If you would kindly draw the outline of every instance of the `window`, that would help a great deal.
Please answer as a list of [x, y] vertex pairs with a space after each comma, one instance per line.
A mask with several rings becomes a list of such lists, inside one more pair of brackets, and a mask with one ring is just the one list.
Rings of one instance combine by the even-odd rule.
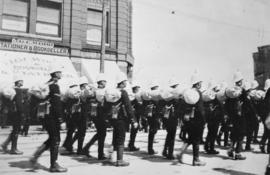
[[29, 0], [4, 0], [3, 5], [2, 27], [2, 29], [7, 30], [23, 32], [28, 32], [29, 16]]
[[[88, 10], [87, 15], [87, 43], [90, 44], [97, 45], [101, 45], [102, 27], [102, 11], [90, 10]], [[108, 30], [109, 22], [109, 14], [107, 11], [106, 18], [106, 39], [105, 37], [106, 44], [109, 44], [109, 28]]]
[[41, 0], [38, 0], [37, 9], [37, 14], [36, 29], [36, 33], [45, 35], [60, 36], [61, 26], [61, 4], [59, 3]]

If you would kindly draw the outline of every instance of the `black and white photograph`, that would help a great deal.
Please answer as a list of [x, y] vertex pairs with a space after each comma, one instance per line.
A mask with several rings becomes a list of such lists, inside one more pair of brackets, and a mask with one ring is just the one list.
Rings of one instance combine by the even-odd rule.
[[45, 175], [56, 174], [81, 175], [270, 175], [270, 0], [0, 0], [0, 175]]

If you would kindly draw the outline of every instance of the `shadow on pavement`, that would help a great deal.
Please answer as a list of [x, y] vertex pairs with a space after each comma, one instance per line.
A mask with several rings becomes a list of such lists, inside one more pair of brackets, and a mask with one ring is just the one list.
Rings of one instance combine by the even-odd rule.
[[239, 171], [233, 170], [222, 168], [213, 168], [214, 171], [217, 171], [225, 174], [236, 175], [255, 175], [255, 174], [243, 172]]
[[82, 163], [94, 164], [98, 164], [103, 162], [94, 157], [89, 157], [91, 158], [84, 156], [80, 156], [82, 157], [77, 156], [73, 156], [75, 157], [72, 157], [72, 159]]
[[169, 160], [163, 157], [164, 156], [156, 155], [149, 155], [148, 152], [144, 151], [140, 151], [132, 152], [128, 151], [130, 152], [125, 152], [126, 155], [129, 155], [138, 157], [142, 159], [142, 160], [146, 160], [152, 162], [160, 162], [158, 163], [165, 162], [172, 162], [172, 160]]
[[46, 167], [38, 163], [35, 168], [34, 170], [33, 168], [28, 160], [23, 160], [25, 161], [10, 162], [9, 161], [9, 166], [12, 167], [20, 168], [22, 169], [26, 169], [26, 172], [36, 172], [34, 171], [40, 169], [42, 170], [49, 171], [49, 168]]

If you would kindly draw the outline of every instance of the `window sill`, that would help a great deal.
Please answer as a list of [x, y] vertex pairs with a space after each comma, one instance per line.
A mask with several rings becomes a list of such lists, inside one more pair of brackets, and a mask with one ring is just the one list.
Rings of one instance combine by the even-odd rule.
[[62, 38], [61, 37], [57, 37], [47, 36], [34, 34], [26, 33], [6, 31], [0, 30], [0, 34], [4, 35], [15, 36], [24, 37], [28, 37], [38, 39], [52, 40], [57, 41], [62, 41]]

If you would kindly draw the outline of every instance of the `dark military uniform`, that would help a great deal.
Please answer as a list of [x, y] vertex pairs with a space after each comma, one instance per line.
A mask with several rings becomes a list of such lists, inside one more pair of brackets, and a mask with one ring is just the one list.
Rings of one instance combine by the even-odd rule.
[[[132, 102], [132, 104], [136, 118], [138, 122], [139, 122], [143, 114], [143, 106], [141, 102], [140, 102], [136, 99], [135, 98]], [[128, 146], [131, 152], [132, 151], [136, 151], [139, 149], [135, 147], [135, 141], [139, 127], [135, 128], [132, 126], [131, 125], [130, 138], [129, 144]]]
[[167, 132], [166, 141], [165, 139], [164, 149], [162, 155], [168, 158], [169, 159], [174, 159], [173, 153], [174, 149], [174, 145], [175, 141], [176, 132], [178, 124], [178, 120], [180, 116], [179, 114], [179, 110], [178, 101], [176, 100], [170, 100], [172, 101], [165, 102], [164, 110], [164, 114], [163, 115], [164, 119], [163, 121]]
[[111, 121], [113, 128], [113, 146], [115, 151], [117, 151], [117, 159], [116, 166], [125, 166], [129, 164], [125, 162], [123, 162], [123, 156], [125, 137], [127, 129], [126, 126], [127, 126], [127, 122], [131, 122], [132, 123], [137, 122], [129, 97], [126, 91], [125, 90], [121, 90], [121, 96], [120, 100], [112, 104], [111, 109], [111, 111], [109, 115], [111, 119]]
[[78, 125], [81, 113], [80, 104], [78, 99], [68, 99], [66, 103], [65, 104], [66, 115], [67, 133], [66, 138], [64, 142], [63, 147], [65, 147], [65, 149], [71, 153], [73, 152], [73, 135], [76, 130], [78, 127]]
[[95, 98], [91, 98], [89, 102], [90, 106], [90, 116], [92, 117], [96, 128], [96, 132], [97, 132], [85, 146], [84, 145], [83, 151], [85, 155], [89, 156], [89, 150], [92, 145], [97, 141], [98, 141], [98, 159], [102, 160], [105, 159], [104, 148], [104, 143], [105, 141], [108, 124], [107, 111], [107, 106], [106, 102], [100, 103], [102, 102], [98, 102]]
[[19, 88], [15, 88], [16, 94], [13, 100], [14, 101], [11, 101], [7, 99], [4, 98], [4, 104], [6, 101], [7, 106], [9, 106], [9, 111], [11, 115], [12, 123], [12, 130], [10, 134], [7, 139], [2, 145], [3, 150], [6, 151], [7, 149], [8, 144], [11, 142], [11, 154], [21, 154], [23, 153], [17, 150], [17, 146], [18, 136], [20, 131], [23, 118], [23, 89]]
[[148, 143], [148, 153], [151, 154], [155, 154], [155, 152], [153, 148], [153, 144], [155, 135], [157, 132], [159, 128], [159, 123], [160, 113], [161, 111], [159, 102], [151, 100], [149, 101], [144, 101], [143, 103], [145, 116], [147, 116], [149, 126]]
[[197, 90], [200, 95], [200, 98], [198, 102], [194, 105], [186, 105], [185, 112], [185, 114], [189, 114], [193, 112], [191, 111], [194, 110], [194, 116], [190, 118], [190, 120], [185, 124], [186, 126], [187, 131], [188, 135], [188, 139], [185, 141], [189, 144], [188, 145], [192, 144], [193, 148], [193, 162], [195, 161], [199, 161], [199, 145], [201, 141], [201, 134], [202, 134], [205, 123], [205, 112], [203, 103], [202, 98], [201, 92], [198, 90]]
[[246, 133], [247, 134], [246, 145], [245, 149], [248, 151], [251, 150], [251, 144], [253, 136], [253, 134], [257, 126], [256, 126], [258, 122], [258, 117], [257, 119], [258, 114], [256, 108], [255, 109], [255, 104], [253, 99], [247, 98], [243, 106], [243, 114], [246, 119], [247, 128]]
[[227, 99], [226, 103], [227, 107], [228, 114], [230, 117], [232, 122], [231, 139], [232, 143], [231, 148], [228, 153], [229, 157], [230, 157], [241, 160], [246, 158], [242, 157], [240, 153], [241, 152], [243, 139], [246, 133], [247, 128], [246, 121], [246, 113], [248, 106], [247, 96], [247, 92], [244, 90], [242, 90], [242, 93], [240, 97], [232, 99]]
[[223, 113], [224, 115], [222, 104], [216, 99], [213, 100], [205, 103], [205, 108], [206, 120], [207, 124], [208, 132], [206, 139], [205, 146], [205, 151], [210, 154], [217, 154], [218, 152], [214, 150], [215, 143], [216, 137], [217, 139], [217, 134], [219, 126], [220, 123], [223, 117]]
[[270, 112], [270, 89], [268, 89], [266, 93], [266, 95], [263, 101], [262, 106], [262, 111], [261, 109], [262, 114], [261, 115], [262, 121], [264, 125], [264, 132], [262, 138], [260, 142], [260, 148], [263, 153], [265, 153], [265, 144], [268, 139], [267, 152], [270, 153], [270, 130], [266, 128], [265, 123], [265, 121]]
[[37, 160], [43, 152], [49, 149], [50, 149], [50, 165], [51, 163], [50, 171], [53, 172], [65, 172], [68, 170], [65, 168], [60, 167], [56, 161], [57, 161], [60, 141], [60, 127], [61, 121], [63, 117], [63, 108], [61, 99], [60, 94], [60, 88], [57, 82], [52, 79], [48, 81], [49, 89], [49, 94], [47, 98], [48, 99], [50, 104], [49, 109], [49, 114], [45, 116], [44, 123], [46, 131], [47, 130], [49, 137], [36, 151], [30, 161], [34, 167], [35, 164], [36, 166]]

